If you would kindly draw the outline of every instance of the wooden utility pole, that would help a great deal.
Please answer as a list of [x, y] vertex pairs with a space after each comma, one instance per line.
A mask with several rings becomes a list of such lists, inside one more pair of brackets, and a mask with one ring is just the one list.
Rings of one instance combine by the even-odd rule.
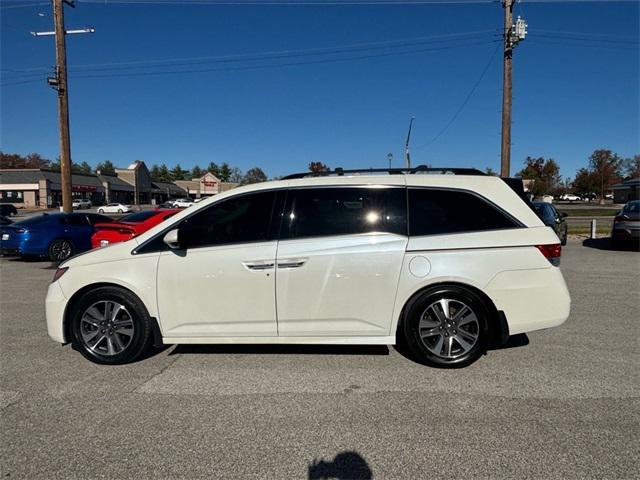
[[64, 20], [64, 3], [68, 3], [73, 7], [73, 3], [62, 0], [53, 0], [53, 8], [55, 28], [56, 66], [56, 74], [58, 98], [58, 112], [60, 143], [60, 155], [62, 198], [63, 212], [69, 213], [73, 212], [72, 201], [71, 153], [70, 146], [69, 117], [68, 104], [67, 72], [65, 31]]
[[75, 7], [74, 0], [52, 0], [54, 23], [54, 31], [39, 32], [31, 31], [32, 36], [55, 36], [56, 68], [55, 76], [47, 78], [47, 83], [58, 91], [58, 109], [60, 144], [61, 187], [62, 193], [62, 210], [66, 213], [73, 212], [72, 201], [71, 161], [67, 78], [66, 47], [66, 35], [71, 34], [94, 33], [95, 29], [87, 28], [72, 30], [65, 30], [64, 17], [64, 4]]
[[503, 0], [504, 18], [504, 34], [503, 69], [503, 98], [502, 121], [501, 165], [501, 177], [510, 177], [511, 132], [512, 91], [512, 55], [513, 51], [512, 34], [513, 17], [512, 19], [513, 0]]

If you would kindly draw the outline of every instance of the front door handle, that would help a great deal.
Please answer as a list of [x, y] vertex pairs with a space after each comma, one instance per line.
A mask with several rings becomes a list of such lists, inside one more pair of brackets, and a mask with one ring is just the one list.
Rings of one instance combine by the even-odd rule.
[[265, 261], [253, 261], [243, 262], [243, 265], [250, 270], [254, 270], [259, 271], [273, 269], [274, 267], [274, 262], [271, 260], [267, 260]]
[[277, 264], [278, 268], [296, 268], [300, 267], [306, 263], [307, 259], [305, 258], [293, 258], [289, 259], [284, 259], [278, 262]]

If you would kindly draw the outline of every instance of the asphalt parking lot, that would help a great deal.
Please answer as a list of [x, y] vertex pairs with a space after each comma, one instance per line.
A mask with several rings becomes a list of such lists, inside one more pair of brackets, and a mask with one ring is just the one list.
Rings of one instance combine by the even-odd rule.
[[312, 478], [436, 479], [441, 478], [640, 478], [640, 424], [638, 326], [640, 303], [640, 252], [608, 250], [605, 241], [596, 241], [588, 247], [572, 240], [564, 250], [562, 268], [573, 298], [572, 315], [562, 327], [515, 338], [508, 348], [491, 351], [474, 365], [462, 370], [435, 370], [415, 364], [391, 347], [258, 347], [236, 346], [170, 347], [145, 360], [127, 366], [107, 367], [90, 364], [68, 346], [57, 345], [47, 338], [43, 309], [45, 291], [54, 271], [51, 263], [0, 259], [0, 398], [2, 434], [0, 466], [4, 478]]

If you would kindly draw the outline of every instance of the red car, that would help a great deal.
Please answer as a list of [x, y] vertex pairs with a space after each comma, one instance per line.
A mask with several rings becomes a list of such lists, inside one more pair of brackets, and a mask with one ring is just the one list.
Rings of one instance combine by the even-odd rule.
[[182, 211], [179, 209], [160, 209], [137, 212], [127, 215], [116, 222], [110, 223], [101, 223], [95, 224], [95, 231], [91, 239], [92, 248], [97, 248], [106, 246], [110, 244], [128, 240], [148, 230], [162, 222], [166, 219]]

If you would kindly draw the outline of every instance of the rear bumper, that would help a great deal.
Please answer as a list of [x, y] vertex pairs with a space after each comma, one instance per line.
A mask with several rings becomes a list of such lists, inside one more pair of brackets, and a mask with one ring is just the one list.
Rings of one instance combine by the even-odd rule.
[[570, 312], [571, 299], [560, 269], [555, 267], [541, 269], [509, 271], [501, 272], [493, 278], [486, 288], [486, 292], [494, 302], [498, 310], [504, 312], [508, 324], [509, 334], [513, 335], [558, 326], [565, 322]]
[[45, 311], [48, 335], [51, 339], [59, 343], [65, 343], [64, 326], [64, 312], [67, 300], [63, 293], [61, 288], [58, 282], [54, 282], [49, 285], [45, 302]]
[[612, 230], [611, 235], [613, 239], [623, 241], [640, 240], [640, 228], [616, 228]]

